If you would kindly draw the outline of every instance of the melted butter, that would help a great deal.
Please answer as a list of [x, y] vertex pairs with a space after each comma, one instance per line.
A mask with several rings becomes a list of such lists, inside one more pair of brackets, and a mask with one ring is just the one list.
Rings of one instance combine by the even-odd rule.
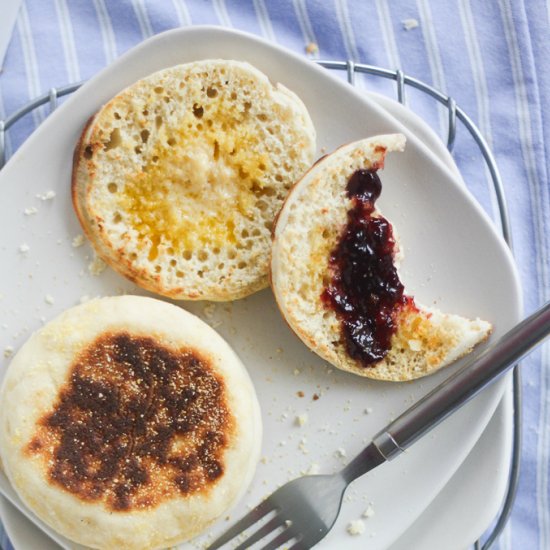
[[189, 109], [178, 128], [167, 135], [164, 123], [160, 127], [153, 145], [147, 152], [144, 168], [127, 179], [120, 194], [118, 207], [127, 214], [127, 221], [138, 233], [141, 246], [150, 245], [149, 260], [156, 259], [161, 242], [179, 252], [204, 246], [222, 246], [239, 240], [235, 230], [237, 217], [252, 217], [252, 209], [257, 199], [256, 194], [263, 188], [264, 172], [268, 169], [269, 158], [263, 146], [244, 112], [240, 112], [220, 94], [216, 100], [206, 103], [199, 118], [196, 110]]

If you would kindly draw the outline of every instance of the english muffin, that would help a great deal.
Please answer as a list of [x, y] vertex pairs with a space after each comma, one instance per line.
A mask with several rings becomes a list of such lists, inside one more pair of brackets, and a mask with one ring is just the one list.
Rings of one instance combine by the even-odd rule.
[[397, 134], [377, 136], [346, 145], [319, 161], [293, 188], [282, 208], [274, 230], [271, 269], [272, 287], [281, 312], [288, 323], [305, 344], [336, 367], [362, 376], [389, 381], [405, 381], [428, 375], [472, 350], [475, 345], [488, 337], [492, 325], [479, 319], [471, 320], [422, 306], [406, 293], [397, 270], [400, 254], [393, 226], [374, 205], [382, 187], [377, 171], [383, 168], [386, 152], [404, 150], [405, 136]]
[[235, 300], [268, 286], [270, 235], [273, 220], [291, 186], [310, 167], [315, 150], [315, 130], [303, 102], [283, 85], [273, 83], [261, 72], [247, 63], [227, 60], [204, 60], [161, 70], [131, 85], [104, 106], [90, 119], [75, 150], [72, 186], [73, 203], [82, 226], [97, 252], [110, 266], [143, 288], [176, 299]]
[[0, 458], [8, 478], [25, 504], [42, 520], [64, 536], [88, 547], [106, 549], [156, 549], [175, 545], [198, 534], [228, 510], [244, 492], [252, 478], [260, 451], [261, 419], [254, 388], [243, 365], [224, 340], [201, 320], [173, 305], [146, 297], [126, 296], [93, 300], [64, 312], [31, 337], [12, 360], [0, 391]]

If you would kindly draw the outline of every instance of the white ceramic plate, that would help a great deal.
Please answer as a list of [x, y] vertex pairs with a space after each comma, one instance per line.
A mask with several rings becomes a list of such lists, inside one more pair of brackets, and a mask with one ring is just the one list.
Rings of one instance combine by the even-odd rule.
[[[484, 213], [440, 159], [393, 118], [355, 90], [309, 62], [254, 37], [217, 28], [192, 28], [160, 34], [129, 52], [78, 91], [36, 131], [0, 174], [0, 188], [7, 199], [0, 203], [0, 218], [9, 230], [0, 236], [0, 265], [11, 268], [2, 272], [0, 312], [1, 345], [19, 347], [32, 331], [60, 311], [77, 303], [83, 295], [109, 295], [121, 292], [144, 293], [111, 271], [94, 278], [86, 271], [91, 254], [89, 246], [73, 249], [70, 241], [81, 232], [70, 205], [69, 186], [72, 150], [85, 121], [104, 101], [135, 80], [160, 68], [201, 58], [216, 57], [247, 60], [294, 91], [305, 101], [319, 134], [319, 148], [330, 150], [343, 143], [381, 132], [403, 131], [409, 138], [406, 152], [389, 158], [382, 176], [384, 188], [380, 206], [397, 228], [405, 248], [404, 279], [409, 289], [421, 302], [466, 315], [486, 318], [495, 324], [495, 338], [516, 323], [520, 317], [519, 285], [510, 254]], [[235, 348], [251, 372], [262, 405], [266, 437], [263, 443], [263, 459], [248, 495], [231, 514], [233, 520], [279, 485], [317, 462], [324, 472], [339, 468], [344, 460], [333, 454], [340, 447], [353, 457], [377, 430], [454, 370], [458, 365], [429, 378], [401, 385], [368, 381], [330, 368], [302, 346], [281, 320], [268, 290], [247, 299], [218, 307], [208, 319]], [[470, 451], [489, 420], [502, 394], [503, 382], [486, 391], [397, 460], [384, 465], [351, 486], [340, 519], [320, 547], [364, 548], [364, 537], [351, 538], [344, 529], [348, 521], [359, 517], [371, 500], [377, 512], [368, 522], [369, 548], [386, 548], [402, 534], [441, 490]], [[308, 411], [310, 422], [301, 428], [293, 425], [296, 414]], [[205, 304], [196, 303], [183, 306], [204, 317]], [[35, 196], [52, 189], [58, 194], [53, 200], [43, 201]], [[23, 216], [23, 209], [35, 206], [40, 210], [35, 216]], [[214, 536], [228, 526], [223, 520], [207, 536]], [[31, 249], [22, 255], [18, 247], [25, 242]], [[45, 303], [48, 295], [54, 298], [54, 304]], [[322, 397], [312, 402], [314, 392]], [[370, 406], [372, 414], [362, 412]]]
[[413, 549], [432, 550], [463, 550], [470, 549], [475, 541], [487, 530], [500, 509], [506, 493], [512, 450], [512, 412], [513, 408], [512, 387], [510, 383], [493, 417], [471, 452], [447, 484], [409, 528], [391, 546], [389, 550], [409, 550]]
[[[512, 406], [511, 390], [507, 390], [486, 428], [470, 453], [444, 488], [406, 531], [392, 545], [391, 550], [407, 550], [411, 548], [421, 548], [425, 550], [437, 550], [448, 547], [450, 539], [457, 548], [466, 548], [484, 532], [492, 519], [497, 513], [505, 493], [511, 454]], [[401, 122], [441, 158], [455, 174], [459, 174], [454, 161], [440, 140], [420, 118], [396, 102], [378, 94], [365, 93]], [[0, 498], [0, 515], [15, 548], [22, 549], [39, 547], [43, 550], [55, 550], [58, 546], [45, 539], [44, 534], [4, 500]]]

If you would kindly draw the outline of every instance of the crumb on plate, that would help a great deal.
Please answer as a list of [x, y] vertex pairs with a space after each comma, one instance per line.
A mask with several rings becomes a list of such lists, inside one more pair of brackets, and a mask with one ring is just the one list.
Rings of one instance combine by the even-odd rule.
[[302, 471], [302, 475], [318, 475], [320, 471], [320, 467], [318, 463], [314, 462], [312, 462], [307, 469]]
[[375, 515], [374, 507], [373, 506], [370, 502], [368, 506], [362, 515], [366, 518], [370, 518]]
[[72, 240], [72, 246], [73, 248], [77, 248], [83, 245], [85, 241], [84, 238], [85, 237], [81, 234], [77, 234]]
[[91, 263], [89, 263], [88, 268], [89, 272], [94, 276], [97, 276], [101, 274], [106, 268], [106, 263], [100, 258], [96, 255], [94, 253], [94, 257]]
[[335, 454], [336, 457], [341, 458], [345, 458], [347, 457], [347, 453], [345, 449], [341, 447], [336, 450], [334, 454]]
[[304, 412], [304, 413], [298, 415], [295, 419], [295, 424], [300, 427], [303, 427], [308, 421], [308, 414]]
[[217, 307], [215, 303], [209, 303], [204, 306], [203, 311], [204, 315], [206, 319], [212, 319]]
[[43, 201], [52, 200], [56, 195], [56, 194], [53, 190], [49, 190], [43, 194], [37, 194], [36, 197]]
[[356, 519], [358, 520], [353, 520], [348, 523], [347, 527], [347, 531], [350, 535], [355, 536], [363, 534], [365, 530], [365, 526], [364, 522], [360, 519]]

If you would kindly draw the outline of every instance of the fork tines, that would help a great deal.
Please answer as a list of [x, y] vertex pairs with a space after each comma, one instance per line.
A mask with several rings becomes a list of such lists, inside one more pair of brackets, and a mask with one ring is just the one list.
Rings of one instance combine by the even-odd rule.
[[[261, 548], [261, 550], [275, 550], [293, 538], [294, 538], [293, 530], [289, 528], [291, 524], [282, 517], [279, 510], [267, 499], [261, 503], [240, 520], [217, 539], [212, 544], [208, 546], [207, 550], [217, 550], [248, 529], [270, 513], [273, 512], [277, 513], [243, 542], [237, 546], [234, 550], [243, 550], [250, 547], [279, 528], [284, 527], [283, 531]], [[297, 550], [302, 547], [298, 543], [293, 546], [289, 550], [293, 549]]]

